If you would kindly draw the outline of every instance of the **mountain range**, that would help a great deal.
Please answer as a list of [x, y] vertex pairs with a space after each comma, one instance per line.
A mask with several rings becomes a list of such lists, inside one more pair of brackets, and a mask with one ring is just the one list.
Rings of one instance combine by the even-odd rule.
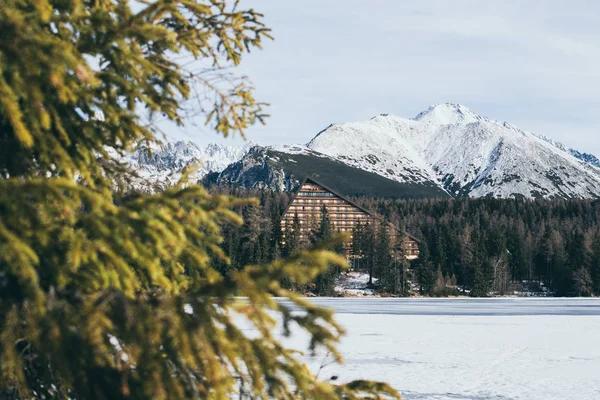
[[205, 147], [201, 147], [190, 141], [165, 142], [162, 146], [151, 148], [144, 146], [140, 146], [133, 152], [122, 157], [118, 160], [135, 172], [137, 176], [133, 181], [133, 189], [151, 193], [163, 190], [175, 184], [180, 180], [184, 168], [190, 166], [196, 167], [189, 177], [189, 181], [196, 183], [209, 173], [215, 171], [222, 171], [229, 165], [241, 159], [255, 144], [251, 142], [247, 142], [240, 146], [228, 146], [212, 143]]
[[410, 119], [383, 113], [366, 121], [332, 124], [320, 132], [305, 145], [263, 146], [246, 144], [240, 148], [211, 145], [204, 150], [189, 142], [169, 144], [149, 158], [145, 149], [138, 149], [128, 164], [151, 178], [159, 187], [172, 183], [164, 177], [170, 174], [176, 177], [178, 169], [192, 162], [201, 162], [201, 168], [193, 178], [208, 184], [269, 188], [273, 190], [292, 190], [304, 176], [312, 176], [349, 195], [372, 195], [407, 198], [468, 196], [473, 197], [524, 198], [600, 198], [600, 160], [591, 154], [571, 149], [544, 136], [520, 129], [508, 123], [496, 121], [479, 115], [462, 105], [443, 103], [431, 107]]

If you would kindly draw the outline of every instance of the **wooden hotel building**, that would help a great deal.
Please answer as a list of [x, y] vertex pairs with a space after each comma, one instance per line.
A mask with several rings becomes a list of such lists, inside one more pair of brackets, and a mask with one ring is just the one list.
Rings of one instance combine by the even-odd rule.
[[[334, 229], [352, 234], [353, 229], [360, 220], [361, 225], [372, 224], [377, 224], [381, 221], [367, 210], [348, 199], [344, 196], [311, 178], [307, 178], [301, 184], [284, 213], [281, 223], [281, 227], [284, 231], [287, 225], [291, 227], [296, 213], [300, 222], [300, 236], [306, 238], [313, 222], [320, 220], [322, 206], [326, 207]], [[418, 258], [419, 254], [418, 241], [411, 235], [403, 233], [404, 240], [401, 245], [406, 258], [410, 260]], [[390, 237], [394, 237], [399, 231], [390, 224]], [[350, 243], [346, 243], [347, 255], [350, 257], [354, 256], [350, 253]]]

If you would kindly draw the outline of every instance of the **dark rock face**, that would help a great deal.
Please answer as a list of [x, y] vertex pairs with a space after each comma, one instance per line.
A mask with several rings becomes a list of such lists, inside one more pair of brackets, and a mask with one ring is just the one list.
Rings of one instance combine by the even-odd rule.
[[588, 153], [582, 153], [576, 150], [570, 149], [569, 152], [575, 157], [585, 162], [595, 166], [596, 167], [600, 168], [600, 159], [593, 155]]

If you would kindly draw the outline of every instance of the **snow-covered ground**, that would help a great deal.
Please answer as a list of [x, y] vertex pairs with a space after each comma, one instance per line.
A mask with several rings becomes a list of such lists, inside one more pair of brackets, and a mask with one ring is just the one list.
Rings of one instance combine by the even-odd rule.
[[[400, 390], [404, 399], [457, 400], [461, 399], [494, 400], [520, 399], [535, 400], [585, 400], [600, 399], [600, 300], [586, 299], [368, 299], [314, 299], [318, 303], [338, 310], [337, 319], [348, 331], [340, 346], [345, 359], [345, 365], [328, 365], [319, 373], [322, 380], [336, 375], [340, 381], [359, 379], [385, 380]], [[306, 360], [316, 372], [326, 358], [324, 354]], [[301, 349], [306, 343], [306, 336], [296, 335], [287, 343]]]
[[[335, 291], [344, 297], [357, 297], [374, 296], [375, 292], [372, 288], [367, 288], [369, 280], [369, 275], [366, 273], [354, 271], [350, 271], [346, 272], [343, 272], [336, 281]], [[378, 279], [373, 278], [374, 284]]]
[[[369, 274], [364, 272], [354, 271], [342, 272], [336, 281], [335, 288], [335, 292], [342, 297], [380, 297], [380, 294], [372, 287], [368, 286], [369, 278]], [[541, 297], [552, 296], [550, 290], [542, 283], [535, 282], [536, 291], [531, 291], [531, 286], [529, 281], [522, 281], [522, 286], [519, 291], [512, 291], [503, 296], [524, 297]], [[419, 296], [419, 286], [409, 280], [410, 288], [413, 296]], [[468, 295], [469, 289], [464, 290], [460, 287], [458, 288], [464, 295]], [[373, 282], [377, 284], [377, 278], [373, 278]]]

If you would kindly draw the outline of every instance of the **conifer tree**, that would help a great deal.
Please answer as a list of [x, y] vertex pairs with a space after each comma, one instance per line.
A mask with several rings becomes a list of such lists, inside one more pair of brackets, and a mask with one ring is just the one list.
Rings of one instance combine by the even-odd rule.
[[592, 288], [593, 292], [596, 296], [600, 296], [600, 234], [596, 234], [593, 240], [592, 245], [592, 252], [590, 273], [592, 281]]
[[493, 275], [493, 267], [489, 259], [485, 258], [483, 261], [474, 265], [475, 268], [473, 282], [473, 286], [470, 295], [473, 297], [488, 297], [492, 289]]
[[378, 225], [376, 237], [376, 244], [374, 256], [375, 261], [374, 262], [375, 266], [374, 268], [375, 274], [379, 279], [379, 284], [383, 290], [390, 291], [394, 291], [397, 277], [394, 268], [392, 268], [392, 260], [390, 244], [390, 239], [388, 231], [389, 228], [387, 220], [383, 220]]
[[521, 281], [526, 275], [526, 269], [525, 265], [526, 263], [524, 251], [524, 239], [517, 230], [513, 228], [508, 233], [507, 242], [507, 246], [511, 276], [515, 279]]
[[285, 242], [284, 247], [284, 255], [287, 257], [294, 255], [301, 247], [301, 225], [300, 220], [297, 213], [295, 213], [291, 226], [287, 222], [284, 238]]
[[373, 285], [374, 270], [375, 264], [375, 229], [373, 223], [368, 222], [365, 225], [362, 238], [363, 268], [368, 271], [369, 275], [369, 286]]
[[[329, 313], [282, 289], [279, 283], [284, 276], [302, 285], [334, 265], [343, 265], [343, 258], [326, 250], [330, 242], [297, 253], [293, 258], [231, 271], [226, 279], [212, 267], [214, 259], [228, 260], [222, 248], [222, 225], [242, 223], [232, 208], [253, 202], [222, 195], [211, 195], [200, 186], [180, 184], [157, 195], [113, 196], [133, 175], [112, 157], [139, 144], [154, 145], [161, 134], [154, 122], [160, 117], [183, 125], [190, 103], [205, 118], [208, 126], [224, 136], [242, 133], [249, 126], [264, 119], [263, 104], [254, 99], [251, 84], [229, 72], [249, 50], [259, 47], [269, 34], [260, 14], [223, 1], [167, 0], [132, 2], [125, 0], [6, 0], [0, 7], [0, 244], [0, 397], [11, 399], [228, 399], [239, 395], [240, 386], [250, 398], [354, 399], [366, 395], [398, 394], [385, 385], [362, 381], [338, 385], [319, 381], [295, 354], [278, 343], [275, 315], [281, 317], [285, 334], [293, 327], [309, 333], [311, 349], [324, 348], [340, 359], [335, 346], [342, 331]], [[302, 311], [298, 314], [274, 300], [271, 295], [287, 297]], [[248, 336], [234, 320], [243, 317], [259, 334]], [[246, 302], [236, 301], [234, 296], [246, 296]]]
[[396, 277], [395, 294], [397, 294], [405, 297], [410, 295], [410, 284], [411, 280], [414, 280], [414, 276], [411, 271], [410, 261], [406, 259], [405, 249], [401, 246], [404, 240], [404, 236], [402, 232], [397, 232], [394, 242], [393, 247], [394, 269]]
[[[310, 239], [313, 244], [315, 244], [332, 239], [336, 234], [327, 209], [324, 204], [321, 209], [321, 215], [319, 220], [311, 230]], [[329, 268], [317, 276], [315, 280], [315, 290], [317, 295], [322, 296], [331, 296], [335, 294], [334, 288], [336, 279], [339, 275], [339, 265], [332, 264]], [[344, 249], [339, 242], [331, 246], [330, 249], [338, 254], [343, 254]]]
[[419, 246], [420, 255], [420, 259], [416, 262], [414, 270], [416, 280], [419, 286], [419, 290], [420, 294], [430, 294], [435, 284], [435, 276], [434, 267], [430, 260], [429, 253], [429, 249], [426, 241], [422, 241]]
[[419, 286], [419, 292], [422, 294], [430, 294], [435, 284], [435, 276], [432, 264], [426, 259], [425, 260], [418, 262], [415, 267], [415, 275], [417, 282]]
[[549, 279], [550, 271], [552, 267], [552, 260], [554, 255], [554, 251], [556, 250], [552, 244], [552, 235], [551, 228], [547, 228], [543, 236], [540, 241], [539, 247], [539, 251], [536, 258], [535, 263], [535, 270], [538, 280]]
[[356, 224], [353, 228], [352, 232], [351, 253], [353, 256], [355, 261], [352, 267], [361, 270], [361, 261], [364, 256], [363, 245], [363, 226], [360, 219], [359, 219]]
[[278, 204], [274, 202], [271, 208], [271, 231], [269, 241], [270, 249], [269, 254], [271, 259], [279, 259], [281, 255], [280, 244], [282, 242], [283, 234], [281, 224], [281, 212], [280, 208]]

